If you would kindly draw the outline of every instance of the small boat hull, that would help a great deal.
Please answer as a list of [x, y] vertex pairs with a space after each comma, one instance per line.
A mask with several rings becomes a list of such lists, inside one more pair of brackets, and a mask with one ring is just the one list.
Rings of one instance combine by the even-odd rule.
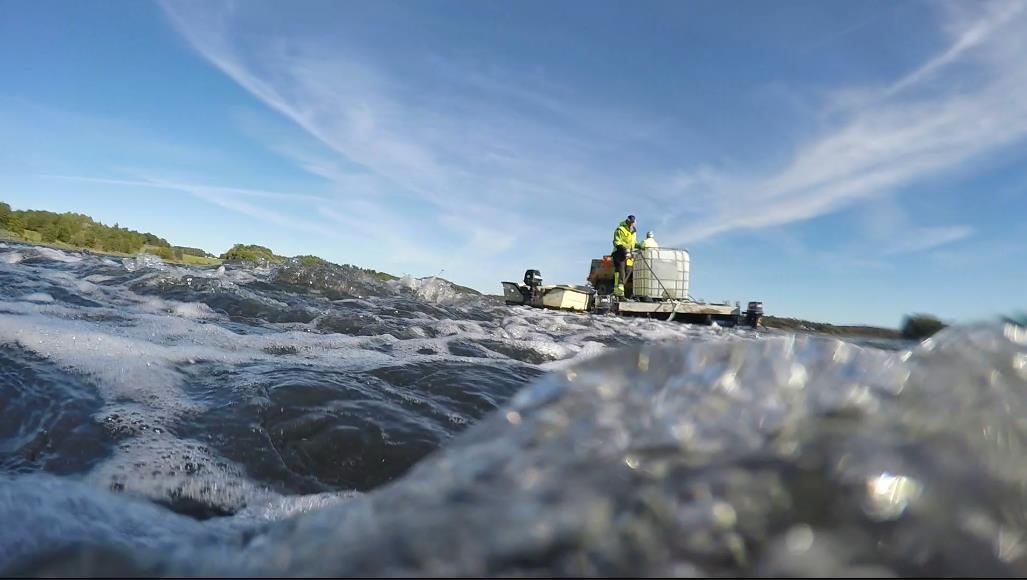
[[525, 296], [526, 293], [522, 290], [522, 287], [526, 289], [525, 285], [514, 282], [503, 281], [502, 284], [504, 292], [504, 299], [506, 304], [511, 305], [524, 304], [526, 303]]
[[542, 305], [547, 308], [577, 311], [588, 311], [590, 306], [591, 293], [569, 286], [555, 286], [553, 287], [543, 288], [542, 297]]

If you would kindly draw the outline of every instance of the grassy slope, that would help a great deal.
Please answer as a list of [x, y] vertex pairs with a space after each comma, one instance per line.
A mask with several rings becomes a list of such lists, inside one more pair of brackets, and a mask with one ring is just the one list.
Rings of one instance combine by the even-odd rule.
[[[64, 250], [89, 252], [94, 254], [121, 257], [126, 257], [139, 254], [128, 254], [77, 246], [61, 242], [46, 243], [41, 241], [41, 234], [32, 230], [25, 230], [20, 234], [0, 228], [0, 240], [12, 241]], [[224, 259], [183, 254], [182, 260], [164, 259], [165, 263], [208, 266], [223, 264]], [[363, 272], [383, 282], [396, 280], [400, 277], [387, 273], [354, 266]], [[308, 266], [329, 265], [334, 264], [321, 258], [307, 255], [298, 257], [301, 263]], [[473, 289], [450, 282], [458, 292], [477, 295], [481, 293]], [[286, 261], [287, 257], [277, 255], [272, 252], [266, 256], [262, 254], [258, 257], [267, 257], [271, 262], [280, 263]], [[139, 253], [154, 253], [155, 247], [145, 245]]]
[[[108, 256], [125, 257], [146, 253], [150, 247], [144, 246], [143, 250], [137, 254], [128, 254], [119, 252], [100, 250], [93, 248], [78, 246], [58, 241], [52, 242], [42, 242], [40, 234], [32, 230], [25, 230], [20, 234], [4, 229], [0, 229], [0, 240], [13, 241], [33, 245], [63, 250], [87, 252], [92, 254]], [[223, 263], [220, 259], [187, 255], [183, 255], [183, 260], [163, 260], [167, 263], [197, 265], [215, 265]]]

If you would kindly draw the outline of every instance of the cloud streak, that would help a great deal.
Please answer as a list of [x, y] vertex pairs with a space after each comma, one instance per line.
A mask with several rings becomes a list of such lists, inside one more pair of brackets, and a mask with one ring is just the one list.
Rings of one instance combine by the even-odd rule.
[[[549, 205], [553, 215], [560, 213], [585, 222], [595, 209], [624, 193], [612, 171], [596, 171], [589, 158], [618, 140], [610, 133], [627, 133], [626, 127], [642, 127], [626, 119], [613, 128], [598, 116], [608, 112], [587, 112], [587, 106], [571, 107], [545, 93], [473, 70], [454, 69], [452, 64], [428, 58], [444, 87], [426, 96], [420, 86], [414, 86], [325, 42], [286, 37], [248, 46], [233, 27], [233, 8], [211, 14], [207, 7], [180, 3], [164, 3], [169, 19], [195, 51], [274, 111], [279, 112], [350, 165], [358, 167], [383, 201], [413, 199], [432, 205], [441, 219], [436, 225], [459, 237], [466, 234], [454, 225], [471, 222], [484, 229], [505, 230], [520, 238], [545, 233], [545, 229], [524, 218], [527, 208]], [[346, 178], [331, 161], [288, 152], [302, 167], [344, 186]], [[545, 118], [509, 109], [505, 99], [512, 99], [546, 110]], [[567, 128], [591, 127], [583, 138]], [[468, 244], [481, 235], [472, 230], [465, 235]], [[490, 98], [474, 98], [470, 86]]]
[[[439, 260], [439, 255], [431, 253], [422, 245], [410, 244], [402, 237], [380, 235], [385, 231], [397, 230], [406, 226], [390, 215], [379, 211], [375, 206], [357, 201], [352, 205], [322, 196], [220, 186], [198, 183], [189, 183], [158, 178], [119, 179], [69, 175], [39, 175], [46, 178], [185, 193], [211, 204], [265, 223], [288, 229], [298, 233], [316, 236], [342, 247], [341, 254], [356, 262], [370, 248], [387, 252], [391, 258], [391, 263], [409, 265]], [[321, 220], [299, 217], [267, 208], [267, 200], [283, 203], [288, 207], [299, 207], [304, 214]]]
[[886, 250], [885, 254], [894, 254], [918, 252], [932, 249], [968, 238], [974, 233], [973, 227], [965, 226], [918, 228], [911, 233], [899, 238], [898, 242], [893, 242], [891, 247]]
[[[674, 246], [712, 238], [740, 229], [774, 228], [830, 214], [961, 167], [987, 152], [1022, 141], [1027, 134], [1027, 100], [1013, 96], [1027, 93], [1024, 4], [988, 4], [971, 15], [950, 13], [945, 23], [949, 41], [903, 77], [877, 86], [840, 87], [810, 118], [823, 120], [814, 137], [800, 143], [784, 166], [762, 174], [731, 166], [713, 169], [699, 157], [691, 170], [665, 158], [643, 169], [617, 157], [640, 143], [653, 148], [664, 144], [655, 113], [606, 109], [556, 83], [539, 81], [528, 74], [483, 69], [450, 59], [424, 58], [432, 84], [425, 85], [403, 77], [396, 67], [315, 34], [302, 38], [265, 23], [253, 30], [247, 4], [216, 5], [164, 2], [162, 6], [174, 27], [197, 53], [265, 105], [313, 138], [323, 150], [265, 139], [268, 147], [332, 184], [337, 194], [331, 201], [309, 200], [319, 217], [349, 226], [354, 234], [392, 240], [398, 252], [428, 260], [457, 251], [471, 264], [496, 262], [495, 256], [518, 249], [526, 261], [548, 259], [538, 240], [563, 245], [581, 242], [584, 227], [599, 231], [588, 243], [605, 243], [611, 206], [623, 206], [659, 225], [661, 241]], [[898, 236], [881, 249], [889, 255], [922, 251], [968, 238], [974, 231], [971, 226], [909, 224], [912, 237]], [[256, 218], [256, 210], [226, 191], [205, 189], [203, 195]], [[975, 85], [960, 85], [954, 70], [972, 66]], [[478, 268], [480, 276], [499, 276], [498, 265]]]
[[[695, 178], [685, 175], [684, 195], [700, 194], [714, 203], [695, 228], [680, 232], [675, 241], [692, 241], [711, 237], [738, 228], [763, 228], [814, 218], [955, 168], [988, 151], [1022, 141], [1027, 134], [1027, 100], [1011, 97], [1027, 92], [1027, 72], [1021, 64], [1027, 57], [1023, 3], [991, 5], [989, 13], [961, 25], [954, 25], [954, 38], [943, 51], [881, 92], [842, 106], [842, 120], [818, 137], [800, 146], [787, 166], [769, 175], [740, 177], [702, 170]], [[983, 78], [978, 87], [968, 88], [953, 78], [948, 89], [935, 86], [922, 90], [929, 81], [945, 74], [946, 68], [965, 63], [973, 66]], [[969, 234], [961, 229], [940, 234], [933, 230], [931, 239], [954, 241]], [[924, 244], [922, 250], [937, 244]]]

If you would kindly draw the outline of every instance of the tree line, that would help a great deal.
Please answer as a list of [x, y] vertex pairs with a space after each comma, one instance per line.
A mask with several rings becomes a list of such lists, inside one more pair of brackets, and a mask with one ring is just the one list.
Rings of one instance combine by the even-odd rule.
[[209, 256], [203, 249], [173, 246], [165, 239], [150, 233], [123, 228], [116, 223], [112, 226], [107, 226], [86, 215], [72, 212], [58, 213], [40, 210], [13, 210], [8, 203], [0, 202], [0, 227], [26, 239], [48, 243], [62, 243], [77, 247], [101, 251], [134, 254], [145, 249], [166, 259], [181, 259], [184, 254], [200, 256]]
[[[83, 214], [69, 212], [57, 213], [40, 210], [12, 210], [9, 204], [0, 201], [0, 230], [7, 230], [22, 238], [47, 243], [59, 242], [73, 246], [101, 251], [134, 254], [144, 251], [155, 254], [164, 259], [182, 260], [183, 255], [213, 258], [211, 254], [199, 248], [173, 246], [166, 240], [153, 234], [121, 228], [118, 224], [107, 226]], [[799, 330], [842, 335], [854, 335], [883, 338], [902, 338], [918, 340], [931, 336], [946, 326], [944, 322], [929, 314], [915, 314], [905, 317], [899, 330], [862, 326], [838, 326], [795, 319], [769, 316], [764, 317], [764, 324], [768, 327], [790, 330]], [[219, 257], [227, 261], [263, 261], [278, 263], [286, 260], [265, 246], [237, 244]], [[331, 264], [317, 256], [297, 256], [300, 263], [307, 266], [321, 266]], [[397, 279], [393, 275], [347, 264], [345, 267], [355, 268], [384, 281]]]

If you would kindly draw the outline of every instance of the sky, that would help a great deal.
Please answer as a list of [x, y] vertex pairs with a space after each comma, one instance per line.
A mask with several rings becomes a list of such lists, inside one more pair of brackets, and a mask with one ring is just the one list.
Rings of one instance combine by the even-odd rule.
[[494, 295], [528, 268], [540, 269], [547, 283], [584, 284], [591, 259], [610, 252], [613, 229], [629, 214], [636, 214], [640, 233], [652, 230], [661, 245], [690, 251], [692, 296], [708, 300], [763, 300], [767, 313], [845, 324], [899, 325], [905, 314], [925, 311], [951, 322], [970, 322], [1025, 310], [1027, 301], [1027, 1], [720, 2], [492, 1], [104, 2], [0, 1], [0, 198], [14, 207], [78, 212], [219, 254], [237, 242], [262, 244], [284, 255], [308, 254], [398, 274], [437, 275]]

